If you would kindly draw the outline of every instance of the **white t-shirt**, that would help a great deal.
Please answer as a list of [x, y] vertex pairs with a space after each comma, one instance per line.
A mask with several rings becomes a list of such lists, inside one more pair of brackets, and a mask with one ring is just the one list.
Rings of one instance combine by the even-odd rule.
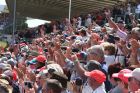
[[107, 66], [110, 67], [108, 66], [115, 63], [115, 55], [105, 55], [105, 61]]
[[106, 93], [105, 88], [103, 83], [102, 85], [93, 91], [92, 93]]
[[93, 91], [93, 89], [89, 86], [90, 85], [86, 82], [83, 87], [82, 93], [92, 93]]
[[87, 18], [85, 25], [85, 26], [89, 27], [92, 21], [93, 20], [89, 17], [90, 18]]
[[81, 40], [84, 42], [86, 42], [91, 38], [88, 36], [83, 36]]
[[124, 33], [126, 32], [119, 30], [121, 31], [117, 31], [116, 34], [117, 35], [122, 39], [125, 40], [127, 39], [127, 33]]
[[[123, 66], [124, 64], [124, 62], [125, 56], [116, 56], [115, 62], [118, 63], [118, 62], [122, 64]], [[117, 54], [124, 55], [120, 48], [118, 48], [118, 50]]]

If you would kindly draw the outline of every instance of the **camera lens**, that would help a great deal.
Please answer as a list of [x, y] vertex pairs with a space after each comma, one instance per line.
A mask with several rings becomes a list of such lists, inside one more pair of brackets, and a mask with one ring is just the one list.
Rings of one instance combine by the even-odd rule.
[[81, 78], [77, 78], [75, 82], [77, 86], [81, 86], [82, 84], [82, 79]]

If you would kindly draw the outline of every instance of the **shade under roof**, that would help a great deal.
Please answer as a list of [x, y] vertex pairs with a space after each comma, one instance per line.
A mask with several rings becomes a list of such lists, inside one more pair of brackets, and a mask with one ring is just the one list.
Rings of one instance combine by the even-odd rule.
[[[17, 2], [17, 14], [22, 16], [26, 16], [36, 18], [48, 20], [56, 19], [60, 19], [63, 18], [68, 17], [69, 5], [69, 0], [16, 0]], [[102, 9], [106, 7], [111, 7], [117, 5], [117, 0], [86, 0], [72, 0], [72, 7], [71, 16], [79, 15], [81, 14], [85, 14], [93, 11]], [[14, 0], [6, 0], [6, 2], [11, 13], [13, 13], [13, 10]]]

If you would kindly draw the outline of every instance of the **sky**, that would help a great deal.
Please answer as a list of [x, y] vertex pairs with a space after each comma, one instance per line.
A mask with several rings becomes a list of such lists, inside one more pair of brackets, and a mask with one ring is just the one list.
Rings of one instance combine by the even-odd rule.
[[38, 26], [46, 23], [50, 23], [50, 21], [41, 20], [37, 19], [30, 19], [25, 22], [27, 23], [29, 28], [37, 27]]
[[6, 5], [6, 4], [5, 0], [0, 0], [0, 5]]
[[3, 10], [6, 4], [5, 0], [0, 0], [0, 12]]

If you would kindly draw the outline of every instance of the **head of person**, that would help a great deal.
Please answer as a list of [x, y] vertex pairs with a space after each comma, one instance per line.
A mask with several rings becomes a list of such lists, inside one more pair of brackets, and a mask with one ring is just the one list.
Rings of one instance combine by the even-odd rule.
[[103, 62], [104, 60], [104, 51], [102, 46], [100, 45], [95, 45], [87, 49], [88, 56], [88, 60], [95, 60], [99, 62]]
[[9, 82], [9, 85], [12, 85], [12, 81], [9, 76], [7, 76], [3, 74], [1, 74], [0, 80], [5, 81], [6, 80], [8, 84]]
[[94, 70], [90, 72], [85, 72], [85, 76], [86, 75], [88, 79], [88, 83], [93, 90], [94, 90], [102, 85], [105, 80], [106, 80], [106, 76], [105, 75], [102, 71], [98, 70]]
[[54, 71], [52, 74], [51, 79], [55, 79], [59, 81], [62, 85], [63, 89], [66, 89], [67, 87], [67, 85], [68, 77], [64, 74], [60, 72]]
[[4, 63], [0, 63], [0, 74], [4, 74], [2, 73], [5, 72], [7, 70], [12, 70], [11, 65]]
[[3, 79], [0, 79], [0, 93], [12, 93], [12, 87], [7, 83], [9, 82]]
[[132, 29], [131, 34], [131, 38], [138, 40], [140, 40], [140, 28], [138, 27], [136, 27]]
[[81, 29], [80, 31], [80, 35], [83, 36], [87, 36], [87, 33], [85, 29]]
[[117, 24], [120, 29], [123, 30], [125, 26], [124, 23], [124, 21], [123, 20], [119, 20]]
[[132, 73], [131, 73], [126, 76], [129, 76], [129, 84], [128, 82], [129, 85], [130, 91], [134, 92], [133, 93], [139, 89], [140, 89], [140, 68], [137, 68], [133, 70]]
[[116, 52], [115, 45], [113, 44], [109, 44], [111, 43], [107, 44], [104, 46], [104, 51], [105, 55], [115, 55], [115, 50]]
[[90, 71], [97, 70], [101, 70], [99, 71], [103, 70], [101, 68], [101, 64], [98, 62], [94, 60], [91, 60], [87, 62], [87, 63], [84, 67], [86, 70], [90, 72]]
[[113, 64], [108, 67], [108, 73], [110, 80], [111, 84], [114, 86], [116, 86], [118, 81], [118, 78], [114, 78], [111, 76], [115, 73], [119, 73], [120, 71], [121, 69], [122, 71], [122, 67], [120, 63], [115, 63], [117, 64]]
[[[59, 64], [55, 64], [55, 63], [53, 63], [53, 61], [48, 62], [47, 64], [49, 65], [46, 65], [46, 68], [43, 69], [43, 70], [42, 70], [38, 73], [36, 77], [37, 77], [37, 81], [40, 86], [42, 86], [44, 84], [44, 81], [49, 78], [57, 79], [58, 80], [57, 78], [59, 78], [59, 79], [61, 78], [61, 79], [63, 80], [62, 82], [65, 82], [65, 80], [64, 79], [62, 79], [62, 76], [63, 78], [66, 77], [64, 75], [63, 69], [61, 67]], [[55, 78], [56, 76], [57, 78]], [[52, 63], [51, 62], [52, 62]], [[50, 63], [50, 64], [49, 63]], [[64, 77], [63, 76], [64, 76]]]
[[36, 51], [29, 51], [28, 54], [27, 59], [30, 60], [31, 60], [39, 55], [40, 54]]
[[38, 69], [42, 67], [45, 66], [46, 58], [45, 56], [41, 55], [40, 55], [35, 58], [37, 62], [35, 66], [36, 66], [37, 70]]
[[13, 59], [11, 59], [6, 62], [9, 64], [10, 64], [12, 69], [14, 68], [15, 65], [16, 67], [16, 61]]
[[43, 89], [43, 93], [61, 93], [63, 88], [62, 87], [61, 83], [57, 80], [55, 79], [48, 79], [46, 82], [46, 87], [47, 88]]
[[123, 69], [118, 73], [114, 73], [112, 76], [113, 78], [117, 78], [118, 79], [118, 83], [117, 81], [119, 87], [120, 87], [124, 90], [128, 90], [128, 82], [129, 76], [127, 76], [128, 73], [129, 75], [132, 71], [128, 69]]

